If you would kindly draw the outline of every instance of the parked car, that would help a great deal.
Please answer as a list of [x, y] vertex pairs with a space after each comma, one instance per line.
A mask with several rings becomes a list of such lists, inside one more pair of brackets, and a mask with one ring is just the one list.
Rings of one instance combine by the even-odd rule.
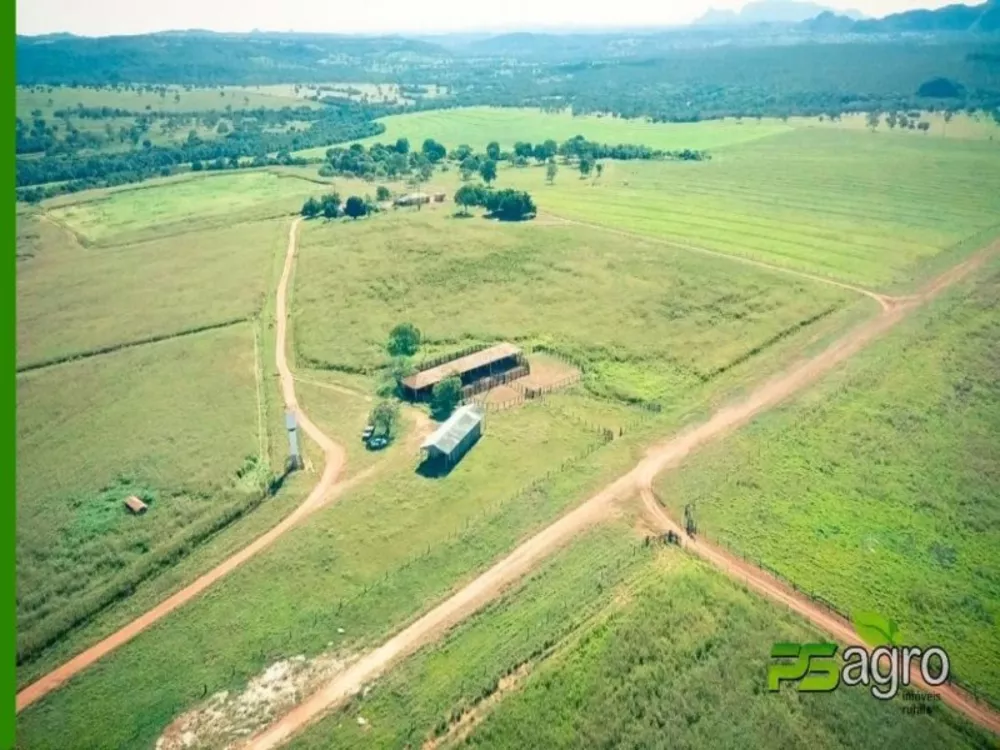
[[367, 441], [367, 445], [370, 450], [379, 450], [385, 448], [389, 442], [387, 438], [382, 436], [373, 436]]

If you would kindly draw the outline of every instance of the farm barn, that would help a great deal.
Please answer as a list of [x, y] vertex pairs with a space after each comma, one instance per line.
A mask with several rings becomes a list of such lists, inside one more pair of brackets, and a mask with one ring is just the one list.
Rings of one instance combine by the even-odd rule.
[[527, 366], [522, 351], [517, 347], [509, 343], [501, 343], [418, 372], [403, 379], [402, 383], [404, 394], [408, 399], [415, 401], [429, 400], [434, 385], [454, 375], [459, 376], [464, 386], [520, 368], [527, 374]]
[[425, 462], [450, 467], [459, 461], [478, 440], [482, 433], [484, 410], [476, 404], [469, 404], [458, 409], [422, 443], [421, 449], [426, 452]]

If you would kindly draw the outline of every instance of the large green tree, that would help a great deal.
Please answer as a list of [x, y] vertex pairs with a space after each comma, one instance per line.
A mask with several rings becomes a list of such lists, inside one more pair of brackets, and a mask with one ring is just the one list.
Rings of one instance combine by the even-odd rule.
[[431, 409], [434, 418], [440, 421], [448, 418], [461, 401], [462, 397], [462, 383], [458, 376], [452, 376], [436, 384], [432, 390]]
[[[301, 209], [301, 214], [306, 218], [313, 218], [319, 215], [322, 209], [321, 204], [313, 197], [311, 197], [306, 200]], [[199, 161], [199, 167], [201, 166]]]
[[411, 323], [405, 322], [397, 325], [391, 330], [387, 345], [387, 350], [390, 355], [395, 357], [402, 356], [411, 356], [417, 352], [421, 342], [421, 334], [418, 328]]
[[356, 196], [350, 196], [347, 200], [344, 207], [345, 213], [353, 219], [356, 219], [367, 214], [367, 206], [363, 198]]
[[496, 162], [492, 158], [483, 162], [480, 167], [480, 174], [483, 180], [488, 184], [489, 184], [495, 180], [497, 176]]

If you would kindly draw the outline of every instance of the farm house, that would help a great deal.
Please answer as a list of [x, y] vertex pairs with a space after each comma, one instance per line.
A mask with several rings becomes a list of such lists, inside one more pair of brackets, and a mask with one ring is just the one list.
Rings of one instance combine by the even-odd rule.
[[463, 386], [467, 386], [479, 380], [496, 376], [516, 370], [523, 370], [522, 374], [528, 374], [528, 368], [522, 352], [519, 348], [509, 343], [501, 343], [431, 367], [404, 378], [402, 382], [404, 394], [408, 399], [415, 401], [429, 400], [434, 385], [454, 375], [461, 379]]
[[474, 403], [459, 408], [422, 443], [421, 449], [426, 452], [425, 462], [433, 464], [441, 464], [450, 467], [459, 461], [478, 440], [481, 436], [485, 410]]

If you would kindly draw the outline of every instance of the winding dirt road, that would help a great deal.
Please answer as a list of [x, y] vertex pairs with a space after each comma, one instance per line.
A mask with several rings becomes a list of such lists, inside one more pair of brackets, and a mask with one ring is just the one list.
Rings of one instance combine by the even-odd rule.
[[[517, 548], [509, 555], [379, 647], [371, 651], [277, 721], [250, 738], [243, 747], [253, 750], [266, 750], [280, 746], [298, 732], [344, 702], [405, 657], [441, 637], [452, 627], [496, 598], [550, 554], [585, 529], [605, 519], [616, 502], [641, 494], [664, 528], [677, 528], [652, 497], [651, 486], [656, 474], [680, 464], [685, 457], [704, 444], [727, 435], [761, 413], [780, 404], [833, 369], [901, 321], [906, 315], [973, 271], [1000, 245], [996, 243], [930, 281], [919, 293], [883, 307], [881, 315], [854, 328], [817, 355], [793, 365], [783, 373], [764, 383], [741, 401], [717, 411], [707, 421], [652, 447], [636, 467]], [[693, 550], [728, 574], [749, 584], [753, 571], [756, 590], [792, 608], [836, 638], [855, 644], [856, 636], [805, 598], [765, 583], [763, 572], [702, 543]], [[1000, 733], [1000, 717], [988, 707], [978, 703], [959, 689], [949, 686], [947, 690], [935, 689], [948, 704], [982, 726]]]
[[351, 483], [336, 483], [344, 463], [344, 450], [320, 430], [299, 407], [296, 399], [294, 379], [286, 360], [287, 316], [287, 288], [295, 257], [297, 229], [301, 220], [297, 218], [290, 227], [285, 262], [277, 291], [276, 306], [276, 362], [286, 409], [296, 412], [300, 427], [324, 452], [325, 466], [318, 482], [303, 502], [289, 515], [266, 533], [141, 616], [18, 692], [16, 699], [16, 711], [20, 711], [40, 699], [89, 666], [129, 641], [168, 614], [195, 598], [214, 583], [266, 548], [304, 518], [342, 493]]

